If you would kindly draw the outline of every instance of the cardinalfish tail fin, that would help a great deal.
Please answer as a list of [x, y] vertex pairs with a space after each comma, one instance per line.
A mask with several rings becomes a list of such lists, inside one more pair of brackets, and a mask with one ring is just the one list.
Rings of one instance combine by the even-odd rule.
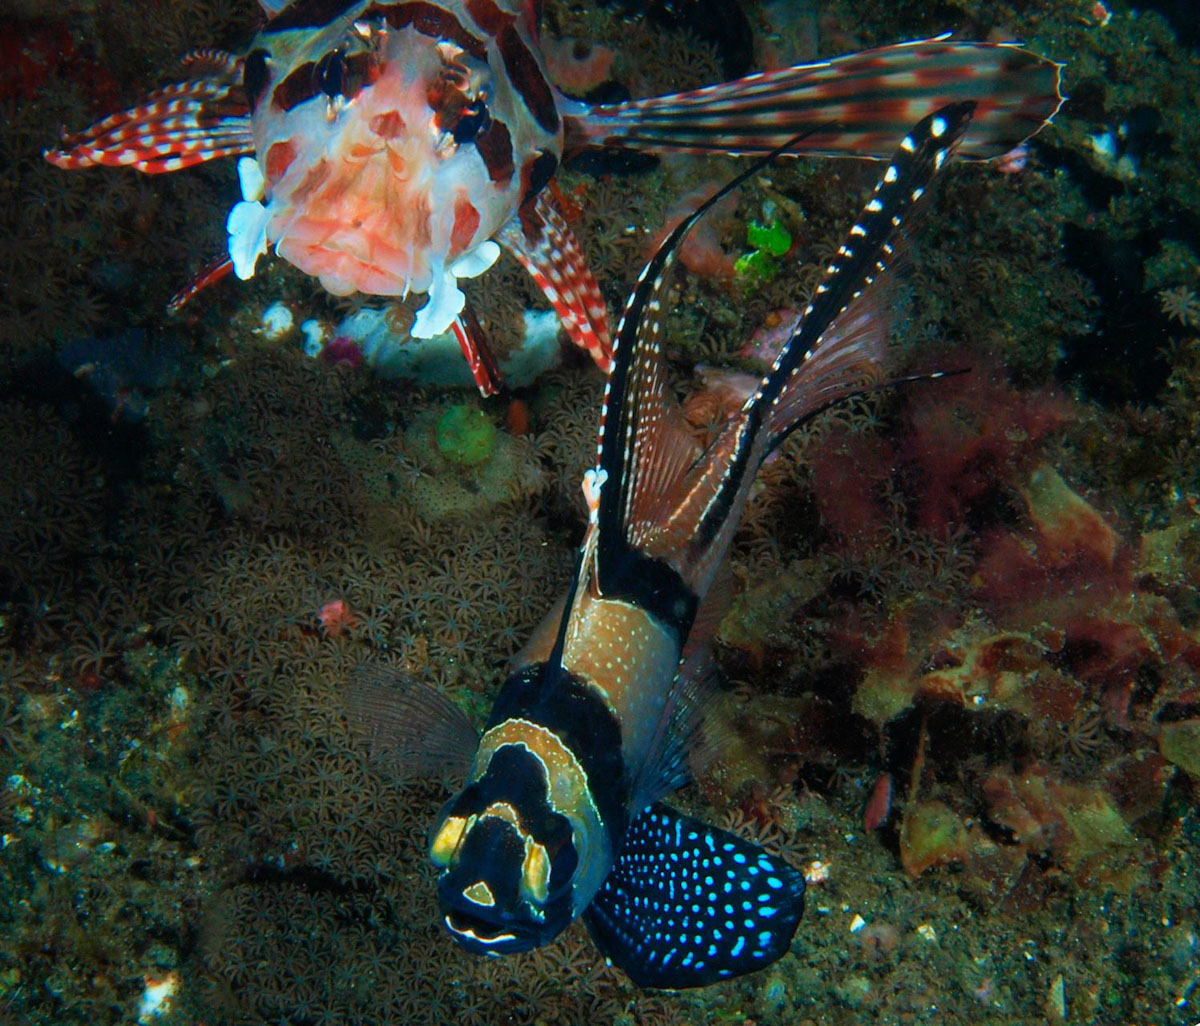
[[221, 157], [254, 152], [254, 143], [250, 127], [250, 108], [242, 84], [242, 60], [222, 51], [206, 50], [191, 54], [183, 62], [197, 77], [154, 91], [138, 106], [109, 116], [82, 131], [63, 135], [59, 148], [45, 151], [44, 157], [57, 167], [70, 170], [99, 166], [131, 167], [152, 174], [172, 172]]
[[908, 128], [940, 108], [954, 103], [973, 102], [977, 112], [961, 152], [965, 156], [987, 160], [1009, 152], [1044, 126], [1062, 105], [1060, 65], [1011, 43], [956, 42], [942, 37], [878, 48], [829, 60], [750, 76], [729, 83], [669, 96], [594, 107], [568, 125], [571, 147], [608, 146], [650, 151], [762, 153], [775, 149], [800, 132], [810, 132], [794, 153], [885, 158]]

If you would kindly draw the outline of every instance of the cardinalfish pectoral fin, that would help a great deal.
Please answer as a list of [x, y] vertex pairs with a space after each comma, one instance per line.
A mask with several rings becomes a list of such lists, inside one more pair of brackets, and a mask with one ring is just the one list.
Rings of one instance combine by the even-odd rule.
[[805, 885], [803, 874], [780, 859], [730, 833], [682, 815], [663, 805], [653, 805], [630, 823], [622, 852], [584, 917], [598, 948], [639, 986], [670, 989], [697, 987], [766, 967], [786, 953], [803, 912]]
[[607, 373], [610, 367], [612, 342], [607, 307], [598, 285], [587, 264], [580, 246], [549, 190], [544, 190], [525, 203], [514, 217], [497, 234], [496, 239], [517, 258], [550, 301], [571, 341], [589, 353], [603, 372]]
[[147, 174], [168, 173], [221, 157], [254, 152], [255, 147], [250, 127], [250, 108], [242, 83], [242, 60], [222, 51], [204, 50], [185, 57], [184, 64], [199, 77], [158, 89], [136, 107], [109, 116], [78, 133], [65, 134], [58, 149], [45, 151], [44, 158], [59, 168], [74, 170], [96, 166], [132, 167]]
[[352, 729], [369, 745], [368, 753], [372, 764], [402, 780], [414, 778], [437, 778], [460, 783], [466, 776], [478, 748], [479, 734], [466, 715], [449, 697], [396, 667], [364, 664], [354, 669], [343, 696], [347, 719]]
[[825, 61], [767, 72], [691, 92], [594, 108], [565, 120], [569, 147], [610, 146], [652, 151], [753, 154], [772, 150], [797, 133], [823, 125], [794, 150], [798, 153], [886, 158], [903, 132], [930, 113], [952, 103], [975, 102], [979, 111], [961, 151], [968, 157], [987, 159], [1003, 156], [1045, 126], [1064, 101], [1060, 90], [1062, 66], [1011, 43], [959, 42], [940, 37], [878, 48]]

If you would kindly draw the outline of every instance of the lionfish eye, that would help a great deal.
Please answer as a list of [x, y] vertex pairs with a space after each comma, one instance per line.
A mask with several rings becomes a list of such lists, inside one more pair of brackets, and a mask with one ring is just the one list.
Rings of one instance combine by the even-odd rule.
[[451, 132], [456, 143], [460, 144], [473, 141], [480, 132], [487, 127], [491, 119], [485, 102], [481, 94], [472, 105], [464, 110], [454, 125]]
[[341, 50], [334, 49], [324, 55], [318, 62], [314, 70], [314, 84], [331, 99], [346, 95], [345, 91], [346, 83], [346, 64], [345, 57]]

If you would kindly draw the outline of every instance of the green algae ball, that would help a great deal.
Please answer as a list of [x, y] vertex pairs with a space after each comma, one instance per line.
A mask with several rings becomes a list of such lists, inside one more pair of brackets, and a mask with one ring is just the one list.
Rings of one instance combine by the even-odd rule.
[[766, 225], [752, 220], [747, 227], [747, 242], [756, 250], [763, 251], [773, 256], [778, 257], [784, 256], [791, 249], [792, 239], [786, 227], [777, 219]]
[[446, 459], [464, 466], [475, 467], [487, 462], [492, 455], [496, 445], [497, 429], [483, 411], [467, 404], [457, 404], [446, 409], [439, 417], [435, 426], [435, 441], [440, 454]]
[[755, 250], [738, 258], [734, 264], [735, 275], [743, 284], [752, 287], [764, 285], [773, 281], [778, 271], [778, 263], [768, 252], [761, 250]]

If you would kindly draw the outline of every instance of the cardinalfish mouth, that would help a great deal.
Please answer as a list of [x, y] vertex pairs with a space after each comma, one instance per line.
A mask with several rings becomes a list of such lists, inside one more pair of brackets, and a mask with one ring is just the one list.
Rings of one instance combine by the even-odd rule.
[[462, 947], [475, 953], [497, 957], [529, 950], [538, 945], [536, 937], [519, 934], [458, 912], [444, 914], [444, 925]]

